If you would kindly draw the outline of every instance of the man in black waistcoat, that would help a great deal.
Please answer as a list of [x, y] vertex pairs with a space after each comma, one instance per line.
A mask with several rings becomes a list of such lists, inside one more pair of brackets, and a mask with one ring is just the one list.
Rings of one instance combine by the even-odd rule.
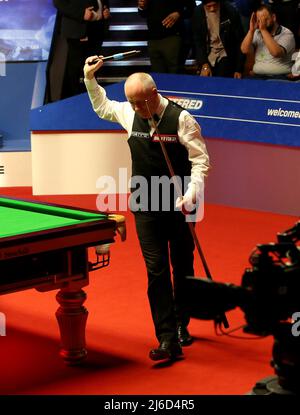
[[[97, 64], [88, 65], [96, 56], [87, 59], [84, 69], [86, 85], [93, 108], [100, 118], [119, 123], [127, 131], [132, 160], [132, 173], [130, 207], [135, 217], [136, 228], [148, 275], [148, 296], [156, 335], [160, 346], [150, 351], [150, 359], [155, 360], [174, 359], [182, 355], [181, 346], [190, 345], [193, 340], [187, 328], [189, 322], [188, 301], [185, 276], [194, 275], [193, 264], [194, 242], [186, 219], [196, 220], [193, 214], [185, 216], [181, 211], [190, 212], [202, 196], [204, 179], [209, 168], [209, 159], [199, 125], [196, 121], [186, 110], [159, 94], [153, 79], [148, 73], [134, 73], [125, 81], [125, 94], [128, 100], [124, 102], [113, 101], [107, 98], [105, 90], [96, 82], [94, 74], [103, 64], [101, 58]], [[170, 180], [170, 173], [160, 145], [160, 139], [164, 144], [175, 173], [182, 185], [183, 198], [176, 198], [165, 186], [163, 193], [157, 184], [160, 179]], [[170, 270], [170, 261], [173, 269], [173, 285]], [[139, 196], [135, 199], [137, 192]]]
[[87, 57], [95, 54], [99, 55], [108, 25], [108, 20], [110, 16], [109, 4], [109, 0], [53, 0], [54, 5], [57, 9], [59, 13], [60, 23], [60, 34], [67, 40], [68, 46], [68, 52], [64, 77], [62, 98], [73, 96], [83, 92], [80, 86], [80, 79], [83, 75], [82, 68]]

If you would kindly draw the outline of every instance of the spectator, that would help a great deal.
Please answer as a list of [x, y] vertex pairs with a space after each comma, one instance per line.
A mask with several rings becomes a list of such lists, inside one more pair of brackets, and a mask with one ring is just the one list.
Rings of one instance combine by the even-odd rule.
[[203, 0], [201, 4], [196, 7], [192, 21], [196, 56], [199, 74], [202, 76], [217, 76], [241, 78], [245, 60], [245, 56], [241, 53], [240, 46], [242, 40], [244, 36], [240, 16], [236, 8], [227, 2], [221, 2], [221, 0]]
[[278, 23], [289, 29], [293, 32], [298, 47], [300, 46], [299, 37], [299, 31], [300, 27], [299, 23], [300, 17], [300, 0], [265, 0], [265, 4], [266, 3], [270, 4], [274, 13], [276, 14]]
[[294, 62], [294, 63], [291, 69], [291, 73], [287, 75], [290, 80], [296, 81], [300, 80], [300, 51], [297, 52], [295, 52], [292, 58]]
[[286, 79], [286, 75], [291, 72], [292, 62], [291, 58], [295, 48], [295, 40], [292, 32], [288, 29], [278, 24], [275, 15], [269, 5], [261, 5], [256, 13], [253, 13], [250, 20], [249, 30], [241, 45], [241, 49], [243, 53], [254, 53], [254, 64], [251, 76], [262, 79]]
[[58, 10], [61, 17], [61, 26], [60, 28], [62, 36], [66, 38], [68, 45], [68, 51], [63, 86], [62, 98], [73, 96], [82, 92], [80, 85], [80, 79], [83, 75], [82, 69], [86, 58], [92, 55], [99, 55], [107, 27], [107, 22], [110, 16], [109, 4], [109, 0], [53, 0], [54, 5]]
[[138, 0], [138, 6], [139, 14], [147, 19], [148, 33], [148, 52], [153, 72], [164, 73], [179, 73], [182, 66], [182, 54], [183, 32], [183, 4], [182, 0]]
[[247, 31], [249, 26], [250, 18], [253, 12], [257, 10], [257, 8], [261, 5], [262, 1], [263, 0], [235, 0], [234, 3], [240, 14], [243, 27], [245, 34]]
[[193, 46], [192, 19], [193, 14], [196, 6], [196, 0], [183, 0], [184, 5], [183, 14], [183, 27], [182, 36], [183, 40], [182, 51], [182, 68], [181, 72], [183, 73], [185, 72], [184, 67], [186, 60], [194, 54]]

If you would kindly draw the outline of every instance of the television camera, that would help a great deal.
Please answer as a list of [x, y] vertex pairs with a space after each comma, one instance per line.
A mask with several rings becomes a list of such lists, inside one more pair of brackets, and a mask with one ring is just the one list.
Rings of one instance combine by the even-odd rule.
[[300, 321], [296, 323], [300, 316], [300, 220], [292, 228], [277, 234], [277, 243], [258, 244], [251, 254], [249, 260], [252, 267], [245, 269], [240, 286], [229, 283], [215, 282], [209, 279], [191, 277], [187, 277], [189, 287], [191, 316], [200, 319], [212, 319], [218, 322], [224, 313], [238, 307], [243, 311], [246, 322], [244, 332], [261, 336], [272, 335], [274, 339], [271, 364], [274, 369], [276, 375], [266, 386], [266, 390], [254, 394], [300, 394]]

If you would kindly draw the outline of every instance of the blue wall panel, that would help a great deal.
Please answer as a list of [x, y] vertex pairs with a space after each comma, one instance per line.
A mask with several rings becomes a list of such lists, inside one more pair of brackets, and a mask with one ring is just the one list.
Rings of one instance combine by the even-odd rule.
[[44, 69], [46, 63], [8, 63], [6, 66], [6, 76], [0, 76], [0, 135], [3, 135], [4, 144], [0, 151], [30, 151], [30, 130], [29, 125], [30, 111], [32, 105], [34, 94], [40, 96], [35, 98], [35, 102], [41, 105], [44, 92], [44, 85], [36, 86], [36, 78], [41, 69]]
[[[300, 83], [271, 81], [240, 80], [220, 78], [209, 78], [187, 75], [152, 74], [161, 93], [166, 96], [172, 98], [185, 107], [195, 116], [202, 128], [202, 132], [205, 137], [209, 137], [242, 141], [259, 142], [298, 147], [300, 146]], [[31, 116], [31, 129], [36, 131], [47, 130], [116, 130], [120, 129], [119, 125], [105, 121], [99, 119], [92, 110], [86, 93], [33, 110]], [[107, 87], [107, 94], [111, 99], [124, 100], [124, 82]]]

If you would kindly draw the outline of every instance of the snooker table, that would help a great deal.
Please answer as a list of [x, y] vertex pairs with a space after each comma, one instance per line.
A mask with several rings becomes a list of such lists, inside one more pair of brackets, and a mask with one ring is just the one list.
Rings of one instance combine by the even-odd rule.
[[[59, 306], [56, 315], [59, 327], [61, 339], [61, 347], [60, 354], [67, 364], [72, 365], [81, 363], [87, 356], [85, 337], [85, 330], [88, 313], [83, 304], [86, 299], [86, 293], [81, 289], [89, 284], [89, 272], [109, 265], [110, 256], [109, 249], [109, 244], [114, 242], [117, 231], [121, 236], [122, 241], [126, 238], [125, 220], [123, 216], [106, 214], [95, 211], [52, 204], [0, 196], [0, 295], [32, 288], [42, 291], [59, 290], [56, 296]], [[95, 247], [95, 262], [90, 262], [88, 258], [88, 247]]]

